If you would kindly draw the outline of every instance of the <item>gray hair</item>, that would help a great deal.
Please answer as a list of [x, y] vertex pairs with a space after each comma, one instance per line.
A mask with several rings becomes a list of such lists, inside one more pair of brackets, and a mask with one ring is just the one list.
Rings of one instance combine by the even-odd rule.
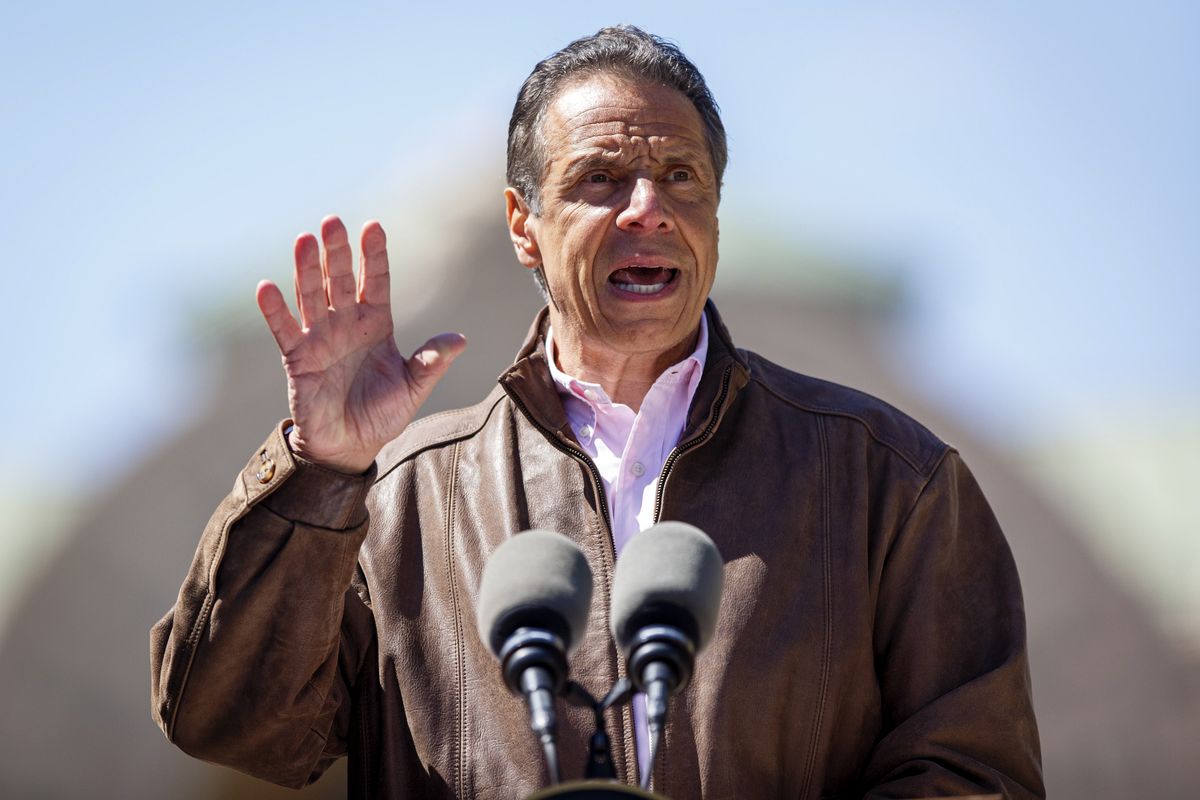
[[631, 25], [601, 28], [596, 34], [578, 39], [537, 64], [521, 88], [509, 123], [506, 178], [509, 185], [519, 191], [535, 216], [541, 212], [541, 184], [546, 166], [541, 126], [545, 112], [561, 88], [570, 80], [580, 76], [606, 73], [657, 84], [680, 91], [692, 102], [702, 121], [718, 189], [728, 160], [726, 135], [717, 105], [701, 73], [676, 45]]

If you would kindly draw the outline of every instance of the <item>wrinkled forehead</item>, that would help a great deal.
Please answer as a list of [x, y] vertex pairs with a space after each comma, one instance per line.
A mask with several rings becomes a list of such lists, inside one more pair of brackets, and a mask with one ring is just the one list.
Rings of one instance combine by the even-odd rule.
[[707, 144], [701, 119], [690, 100], [679, 91], [653, 83], [642, 83], [614, 75], [602, 74], [579, 79], [562, 87], [548, 107], [541, 124], [541, 135], [549, 162], [572, 150], [589, 149], [646, 151], [650, 148], [699, 148], [707, 155]]

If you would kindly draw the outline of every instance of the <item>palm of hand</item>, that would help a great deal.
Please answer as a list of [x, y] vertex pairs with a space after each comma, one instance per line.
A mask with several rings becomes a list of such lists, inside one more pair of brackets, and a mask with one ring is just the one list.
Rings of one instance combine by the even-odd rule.
[[277, 286], [265, 281], [259, 285], [257, 302], [281, 351], [288, 381], [289, 403], [294, 423], [291, 442], [298, 455], [308, 460], [346, 472], [361, 472], [370, 466], [381, 447], [405, 429], [466, 340], [458, 334], [443, 334], [428, 341], [406, 360], [394, 342], [385, 234], [378, 223], [370, 223], [363, 229], [361, 266], [356, 281], [345, 228], [335, 216], [322, 222], [323, 255], [315, 237], [305, 233], [296, 241], [296, 291], [301, 323], [292, 316]]

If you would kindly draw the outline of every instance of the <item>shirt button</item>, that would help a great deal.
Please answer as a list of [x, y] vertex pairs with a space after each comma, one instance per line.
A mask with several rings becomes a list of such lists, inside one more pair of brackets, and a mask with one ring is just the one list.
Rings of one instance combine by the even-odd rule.
[[645, 469], [644, 465], [640, 462], [634, 462], [631, 467], [631, 471], [635, 477], [641, 477], [645, 473]]
[[594, 432], [592, 427], [588, 425], [584, 425], [579, 431], [579, 437], [583, 440], [590, 440]]

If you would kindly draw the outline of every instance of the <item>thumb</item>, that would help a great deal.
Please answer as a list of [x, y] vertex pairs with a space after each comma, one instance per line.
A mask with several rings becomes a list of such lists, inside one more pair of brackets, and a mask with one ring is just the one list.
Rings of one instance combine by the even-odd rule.
[[452, 332], [435, 335], [418, 348], [408, 360], [408, 370], [417, 384], [416, 389], [422, 400], [429, 394], [451, 364], [466, 347], [466, 337], [459, 333]]

